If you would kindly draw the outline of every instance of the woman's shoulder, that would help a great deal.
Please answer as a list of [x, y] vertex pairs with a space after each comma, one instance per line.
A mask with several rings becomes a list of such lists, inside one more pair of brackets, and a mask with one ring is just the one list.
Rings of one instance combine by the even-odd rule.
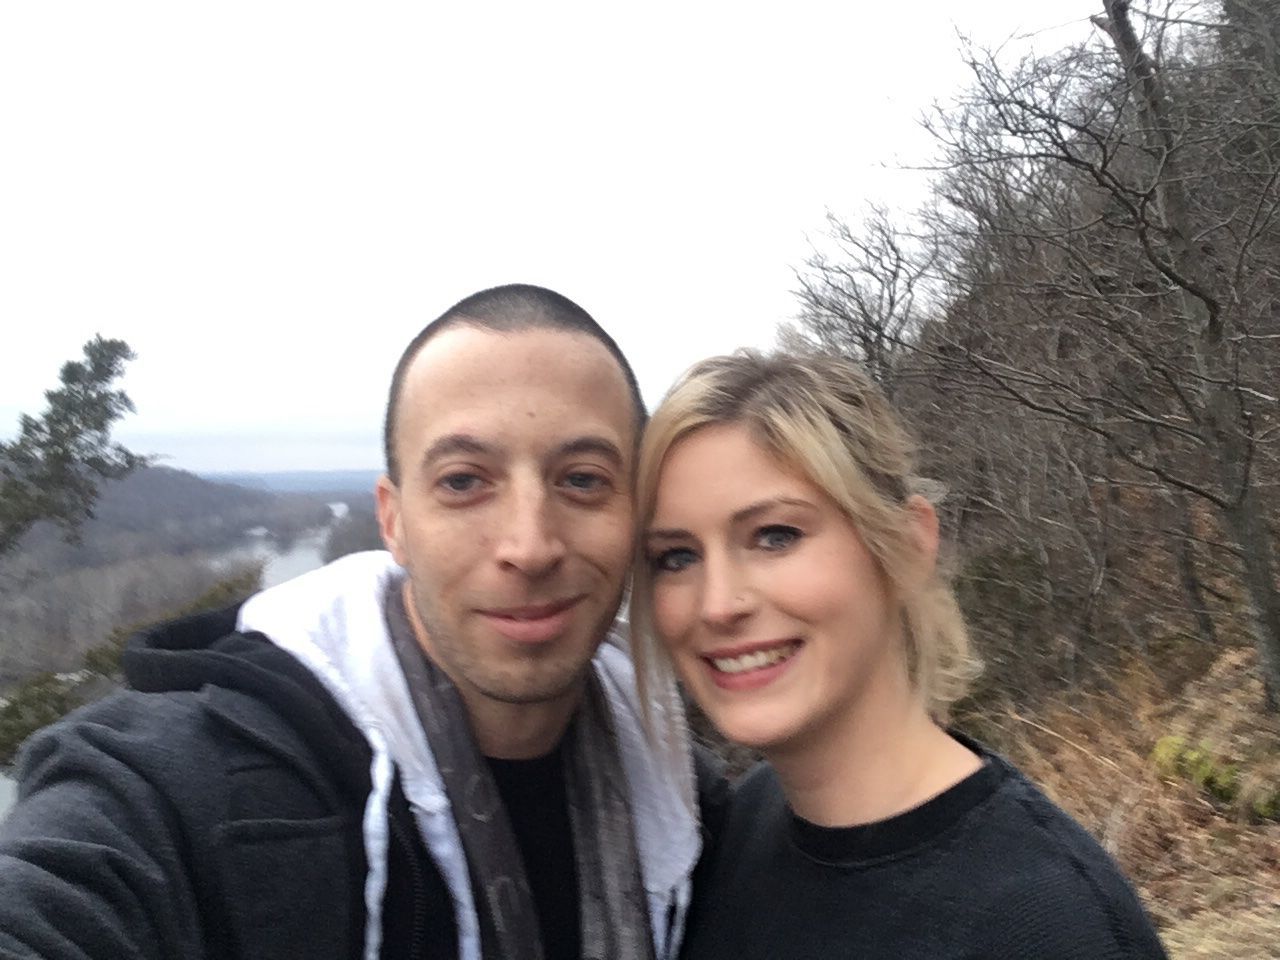
[[787, 801], [777, 774], [770, 765], [762, 760], [749, 769], [732, 783], [726, 801], [726, 820], [744, 819], [759, 820], [769, 810], [779, 814], [787, 812]]
[[1166, 957], [1137, 893], [1115, 861], [1093, 835], [1005, 759], [981, 747], [985, 761], [1003, 766], [1006, 773], [969, 838], [980, 858], [992, 865], [983, 882], [989, 902], [999, 905], [1003, 922], [990, 928], [991, 956], [1032, 956], [1068, 960], [1075, 957], [1160, 958]]
[[700, 795], [706, 850], [703, 861], [724, 860], [726, 850], [733, 861], [749, 857], [761, 842], [772, 843], [785, 832], [788, 813], [784, 794], [776, 775], [768, 765], [762, 762], [753, 767], [732, 783], [723, 776], [716, 779], [703, 776]]
[[764, 761], [759, 761], [749, 768], [734, 784], [732, 792], [732, 801], [745, 803], [756, 802], [772, 797], [778, 798], [782, 797], [782, 788], [776, 773], [770, 764]]
[[786, 797], [776, 771], [766, 762], [761, 761], [749, 769], [732, 786], [728, 800], [726, 816], [726, 822], [774, 823], [789, 817]]
[[1028, 883], [1034, 877], [1043, 876], [1046, 883], [1056, 876], [1077, 878], [1093, 885], [1111, 886], [1118, 882], [1129, 889], [1120, 868], [1095, 837], [1064, 809], [1055, 803], [1019, 769], [1003, 757], [988, 751], [983, 754], [985, 761], [1003, 768], [1000, 786], [992, 795], [976, 829], [985, 846], [1003, 854], [1001, 876]]

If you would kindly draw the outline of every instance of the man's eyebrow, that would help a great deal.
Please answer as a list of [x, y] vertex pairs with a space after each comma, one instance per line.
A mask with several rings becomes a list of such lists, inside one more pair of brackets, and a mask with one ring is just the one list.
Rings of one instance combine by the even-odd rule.
[[587, 454], [593, 454], [601, 456], [610, 461], [615, 468], [621, 470], [625, 465], [625, 459], [619, 447], [613, 442], [604, 437], [598, 436], [582, 436], [568, 441], [560, 446], [557, 451], [560, 457]]
[[497, 452], [495, 447], [480, 440], [472, 435], [459, 433], [446, 435], [438, 438], [429, 445], [422, 458], [423, 464], [428, 464], [438, 459], [455, 454], [467, 454], [481, 456], [492, 455]]
[[[730, 524], [740, 525], [771, 509], [781, 506], [788, 506], [811, 510], [815, 509], [815, 505], [808, 501], [792, 497], [778, 496], [759, 501], [735, 511], [730, 517]], [[691, 538], [692, 534], [687, 530], [659, 528], [645, 531], [643, 535], [646, 540], [682, 540]]]

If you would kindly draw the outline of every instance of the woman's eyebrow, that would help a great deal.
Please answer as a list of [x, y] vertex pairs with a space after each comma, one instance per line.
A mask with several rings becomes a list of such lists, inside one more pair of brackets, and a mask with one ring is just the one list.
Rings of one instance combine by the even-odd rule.
[[734, 512], [730, 518], [731, 524], [738, 525], [746, 522], [771, 509], [781, 506], [788, 506], [814, 510], [814, 505], [806, 500], [783, 496], [777, 496], [758, 501]]
[[645, 540], [682, 540], [691, 539], [692, 535], [687, 531], [680, 529], [653, 529], [645, 532], [643, 536]]
[[[807, 510], [817, 509], [814, 504], [806, 500], [784, 496], [777, 496], [758, 501], [734, 512], [730, 517], [730, 524], [741, 525], [772, 509], [782, 506], [794, 507]], [[675, 540], [692, 538], [693, 534], [686, 530], [678, 528], [654, 528], [644, 532], [643, 537], [648, 540]]]

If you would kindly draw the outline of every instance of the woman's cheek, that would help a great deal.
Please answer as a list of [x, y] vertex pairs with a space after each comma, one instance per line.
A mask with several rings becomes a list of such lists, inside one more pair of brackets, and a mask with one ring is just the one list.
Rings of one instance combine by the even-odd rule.
[[673, 585], [655, 586], [653, 593], [654, 611], [654, 626], [660, 640], [670, 648], [676, 646], [683, 635], [687, 632], [689, 617], [689, 591]]

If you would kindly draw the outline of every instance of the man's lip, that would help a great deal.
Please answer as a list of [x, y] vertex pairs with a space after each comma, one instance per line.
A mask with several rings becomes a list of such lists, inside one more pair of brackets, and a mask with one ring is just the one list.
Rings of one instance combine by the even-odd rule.
[[542, 604], [505, 607], [485, 608], [479, 611], [486, 616], [517, 620], [535, 620], [551, 617], [572, 607], [582, 600], [582, 596], [576, 596]]
[[480, 613], [501, 637], [518, 644], [535, 646], [552, 642], [564, 634], [573, 621], [574, 611], [585, 595], [542, 604], [482, 609]]

